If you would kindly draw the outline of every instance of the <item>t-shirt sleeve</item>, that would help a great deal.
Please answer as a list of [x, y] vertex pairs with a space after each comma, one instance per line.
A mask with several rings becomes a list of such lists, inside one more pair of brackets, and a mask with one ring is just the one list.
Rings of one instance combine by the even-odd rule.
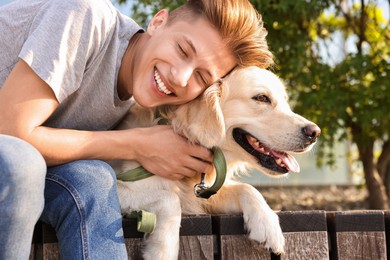
[[79, 88], [83, 79], [84, 74], [99, 55], [105, 44], [112, 33], [115, 22], [115, 14], [104, 0], [52, 0], [45, 3], [41, 8], [33, 20], [26, 40], [19, 55], [34, 71], [34, 72], [52, 88], [59, 102], [61, 102]]

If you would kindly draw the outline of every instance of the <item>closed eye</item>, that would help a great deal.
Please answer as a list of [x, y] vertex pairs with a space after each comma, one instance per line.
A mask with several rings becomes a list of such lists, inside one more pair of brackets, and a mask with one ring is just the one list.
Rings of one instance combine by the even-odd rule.
[[186, 58], [190, 57], [189, 56], [187, 53], [179, 43], [177, 43], [177, 48], [180, 55]]
[[272, 103], [270, 98], [266, 95], [262, 94], [258, 94], [260, 95], [257, 95], [251, 98], [257, 102], [269, 103], [270, 104]]
[[201, 72], [197, 71], [196, 74], [197, 72], [198, 81], [203, 85], [206, 87], [208, 86], [208, 83], [206, 79]]

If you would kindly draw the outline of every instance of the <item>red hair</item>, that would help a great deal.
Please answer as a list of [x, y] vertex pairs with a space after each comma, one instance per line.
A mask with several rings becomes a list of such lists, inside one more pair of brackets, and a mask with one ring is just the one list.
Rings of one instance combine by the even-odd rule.
[[251, 4], [248, 0], [189, 0], [186, 4], [172, 11], [169, 16], [169, 24], [178, 19], [195, 19], [201, 17], [205, 17], [219, 32], [222, 38], [237, 60], [237, 65], [241, 67], [253, 66], [257, 66], [262, 68], [266, 68], [274, 64], [273, 56], [268, 47], [266, 40], [267, 31], [264, 27], [263, 21], [261, 16]]

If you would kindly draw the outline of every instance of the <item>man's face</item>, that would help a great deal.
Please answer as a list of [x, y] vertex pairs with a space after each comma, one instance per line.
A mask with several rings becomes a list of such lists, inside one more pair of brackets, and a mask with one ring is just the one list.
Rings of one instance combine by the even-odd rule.
[[141, 47], [141, 51], [135, 54], [133, 77], [132, 93], [137, 102], [144, 107], [153, 107], [164, 104], [182, 104], [192, 100], [200, 94], [209, 86], [233, 68], [236, 63], [234, 56], [223, 43], [222, 39], [217, 30], [213, 28], [209, 22], [202, 18], [195, 19], [191, 22], [184, 20], [177, 20], [167, 26], [168, 12], [162, 9], [153, 19], [150, 24], [146, 33], [149, 38]]

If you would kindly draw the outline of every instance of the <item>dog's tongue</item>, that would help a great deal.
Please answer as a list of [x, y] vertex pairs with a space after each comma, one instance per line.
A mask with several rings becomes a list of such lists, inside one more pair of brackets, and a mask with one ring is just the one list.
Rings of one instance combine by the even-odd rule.
[[282, 160], [283, 163], [289, 171], [297, 173], [300, 172], [300, 167], [296, 159], [292, 156], [286, 153], [281, 153], [271, 150], [273, 151], [271, 151], [274, 156]]
[[300, 172], [300, 167], [296, 159], [292, 156], [288, 154], [286, 154], [286, 157], [282, 158], [281, 158], [284, 163], [289, 170], [293, 172], [298, 173]]
[[245, 135], [249, 143], [256, 150], [260, 152], [265, 154], [272, 153], [273, 157], [274, 157], [283, 161], [282, 162], [289, 171], [297, 173], [300, 171], [300, 167], [298, 163], [295, 158], [287, 153], [283, 152], [279, 152], [271, 149], [259, 143], [259, 141], [253, 137], [249, 135]]

